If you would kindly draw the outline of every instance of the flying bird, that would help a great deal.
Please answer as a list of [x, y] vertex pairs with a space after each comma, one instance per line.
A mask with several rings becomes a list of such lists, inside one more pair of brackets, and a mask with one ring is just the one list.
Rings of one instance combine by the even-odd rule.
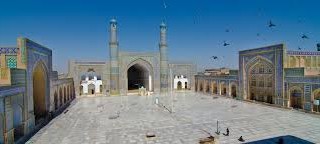
[[167, 6], [165, 2], [165, 0], [163, 0], [163, 5], [166, 10]]
[[223, 46], [226, 46], [231, 45], [225, 41], [224, 42]]
[[302, 49], [299, 45], [298, 50], [302, 50]]
[[210, 57], [214, 59], [214, 60], [219, 59], [217, 58], [219, 57], [215, 56]]
[[230, 30], [228, 29], [226, 29], [225, 32], [230, 32]]
[[304, 34], [300, 37], [303, 39], [308, 39], [310, 38], [306, 35]]
[[271, 28], [276, 26], [270, 19], [268, 27]]
[[260, 35], [260, 33], [257, 33], [256, 36], [259, 37]]

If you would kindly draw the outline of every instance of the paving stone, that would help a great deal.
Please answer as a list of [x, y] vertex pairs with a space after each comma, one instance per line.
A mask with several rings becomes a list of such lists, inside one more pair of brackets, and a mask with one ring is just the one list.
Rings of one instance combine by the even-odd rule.
[[[29, 140], [29, 143], [49, 144], [64, 143], [87, 143], [116, 144], [139, 143], [148, 144], [159, 143], [164, 144], [168, 143], [173, 144], [191, 144], [198, 143], [199, 139], [209, 136], [200, 129], [204, 129], [217, 138], [218, 138], [221, 144], [240, 143], [236, 140], [242, 135], [246, 142], [284, 135], [292, 135], [316, 143], [320, 143], [320, 117], [310, 114], [284, 109], [275, 108], [251, 103], [247, 103], [219, 96], [214, 99], [209, 96], [191, 92], [189, 93], [174, 93], [173, 98], [169, 96], [162, 96], [154, 95], [147, 98], [138, 96], [105, 97], [83, 98], [79, 98], [70, 106], [67, 114], [62, 114], [54, 119]], [[221, 134], [227, 127], [230, 131], [230, 136], [223, 136], [222, 134], [217, 137], [215, 133], [217, 120], [219, 120]], [[174, 111], [172, 114], [157, 105], [154, 104], [155, 97], [158, 97], [161, 104]], [[157, 137], [149, 139], [145, 137], [147, 132], [153, 132]], [[118, 112], [120, 116], [115, 119], [108, 119], [112, 116], [117, 116]]]

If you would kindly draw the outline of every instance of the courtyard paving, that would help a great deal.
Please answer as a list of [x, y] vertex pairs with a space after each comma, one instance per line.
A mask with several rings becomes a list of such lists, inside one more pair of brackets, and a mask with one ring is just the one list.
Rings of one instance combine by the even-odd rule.
[[[190, 93], [174, 93], [172, 97], [155, 95], [146, 97], [142, 96], [100, 97], [87, 97], [77, 98], [68, 109], [68, 113], [63, 113], [54, 119], [27, 142], [29, 143], [48, 144], [70, 144], [83, 143], [102, 144], [106, 143], [115, 144], [126, 144], [130, 143], [147, 144], [157, 143], [166, 144], [194, 144], [199, 143], [199, 139], [210, 136], [204, 131], [206, 131], [218, 138], [220, 143], [231, 144], [239, 143], [238, 138], [242, 135], [247, 142], [284, 135], [291, 135], [316, 143], [320, 143], [320, 117], [316, 115], [308, 114], [292, 110], [283, 109], [256, 104], [244, 102], [219, 96], [212, 96], [189, 92]], [[219, 120], [219, 128], [222, 134], [228, 126], [230, 132], [230, 136], [218, 135], [214, 135], [217, 128], [217, 120]], [[160, 105], [164, 105], [166, 108], [160, 106], [155, 104], [155, 98], [159, 98]], [[155, 134], [154, 138], [146, 138], [146, 133]], [[169, 112], [173, 109], [173, 113]]]

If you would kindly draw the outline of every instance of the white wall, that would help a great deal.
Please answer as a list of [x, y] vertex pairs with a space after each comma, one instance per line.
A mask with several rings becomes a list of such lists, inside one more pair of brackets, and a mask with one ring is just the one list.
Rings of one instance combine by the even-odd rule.
[[91, 80], [90, 81], [88, 77], [86, 77], [86, 80], [80, 84], [83, 86], [83, 92], [81, 93], [85, 94], [88, 94], [88, 87], [91, 83], [92, 84], [95, 86], [95, 93], [100, 93], [100, 85], [102, 85], [102, 80], [97, 80], [97, 78], [95, 75], [94, 78]]
[[179, 79], [177, 75], [176, 77], [175, 75], [173, 85], [174, 85], [174, 89], [177, 89], [178, 87], [178, 82], [180, 81], [182, 84], [182, 89], [185, 89], [185, 82], [187, 82], [187, 88], [189, 88], [188, 84], [189, 86], [188, 79], [182, 76], [181, 75]]

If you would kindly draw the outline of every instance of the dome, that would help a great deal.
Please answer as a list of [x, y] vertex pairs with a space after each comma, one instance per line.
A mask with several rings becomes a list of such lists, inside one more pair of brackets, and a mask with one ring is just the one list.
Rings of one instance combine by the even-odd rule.
[[116, 23], [116, 19], [114, 18], [113, 17], [110, 21], [110, 23]]
[[160, 25], [162, 27], [166, 27], [166, 25], [164, 21], [162, 21]]

